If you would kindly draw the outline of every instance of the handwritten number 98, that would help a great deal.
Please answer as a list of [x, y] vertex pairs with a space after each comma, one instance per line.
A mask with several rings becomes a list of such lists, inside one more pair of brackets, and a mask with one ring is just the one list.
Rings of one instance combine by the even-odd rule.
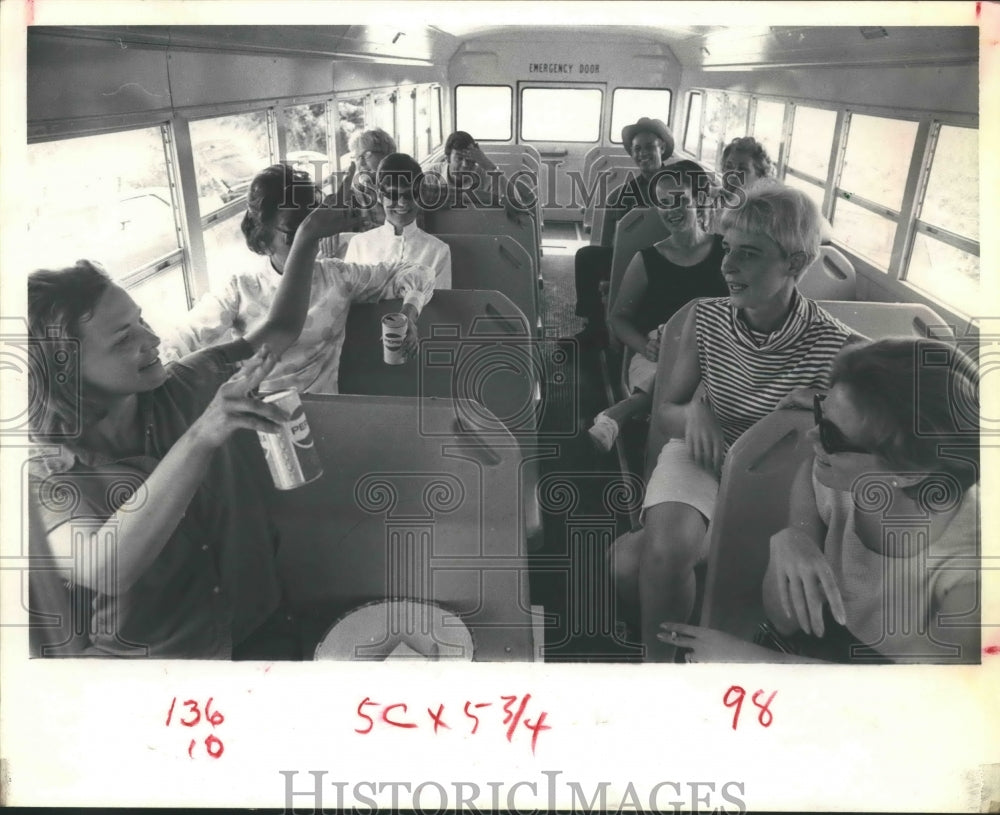
[[[747, 693], [744, 687], [733, 685], [724, 693], [723, 702], [726, 707], [734, 708], [732, 727], [733, 731], [737, 729], [744, 699]], [[777, 691], [772, 692], [762, 704], [759, 699], [764, 694], [764, 690], [757, 690], [752, 694], [751, 701], [759, 710], [757, 718], [760, 725], [766, 728], [773, 723], [773, 715], [770, 709], [770, 705], [775, 696]]]

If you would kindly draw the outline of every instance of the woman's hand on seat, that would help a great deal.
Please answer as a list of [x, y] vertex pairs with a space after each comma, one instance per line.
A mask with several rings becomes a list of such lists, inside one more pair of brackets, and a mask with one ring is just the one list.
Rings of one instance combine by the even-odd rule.
[[651, 362], [657, 362], [659, 354], [660, 346], [659, 334], [656, 332], [650, 332], [654, 335], [649, 339], [643, 352], [646, 359]]
[[716, 474], [720, 474], [725, 454], [725, 440], [721, 427], [710, 406], [702, 398], [696, 398], [689, 403], [686, 410], [685, 431], [685, 440], [692, 457], [700, 466]]
[[803, 632], [820, 637], [824, 635], [823, 608], [825, 602], [829, 603], [833, 618], [842, 625], [846, 625], [846, 614], [841, 593], [835, 576], [817, 543], [799, 529], [785, 528], [771, 537], [770, 542], [771, 567], [775, 574], [782, 608], [789, 619], [797, 621]]
[[214, 397], [202, 414], [191, 427], [190, 431], [198, 441], [212, 448], [220, 446], [235, 429], [243, 428], [270, 433], [277, 432], [279, 426], [286, 418], [280, 409], [272, 404], [265, 403], [250, 393], [263, 382], [273, 369], [278, 359], [264, 344], [254, 356], [247, 360], [241, 369], [220, 386]]
[[656, 636], [661, 641], [686, 651], [685, 662], [782, 662], [781, 655], [774, 651], [743, 640], [733, 635], [713, 629], [677, 623], [663, 623], [660, 627], [663, 631]]

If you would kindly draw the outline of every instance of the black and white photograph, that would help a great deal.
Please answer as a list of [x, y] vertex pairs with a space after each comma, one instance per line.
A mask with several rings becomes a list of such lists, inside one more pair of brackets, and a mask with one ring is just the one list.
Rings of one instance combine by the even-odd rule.
[[196, 806], [322, 811], [1000, 811], [1000, 551], [995, 510], [983, 492], [995, 489], [1000, 288], [996, 272], [1000, 40], [998, 3], [341, 2], [4, 0], [2, 26], [0, 505], [0, 803], [11, 806]]

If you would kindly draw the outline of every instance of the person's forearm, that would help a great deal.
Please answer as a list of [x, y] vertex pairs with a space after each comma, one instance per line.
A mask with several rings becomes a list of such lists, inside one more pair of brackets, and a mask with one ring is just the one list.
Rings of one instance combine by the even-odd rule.
[[789, 527], [805, 534], [819, 546], [825, 537], [825, 528], [817, 510], [815, 493], [812, 480], [813, 457], [809, 456], [799, 467], [792, 485], [789, 502]]
[[648, 337], [635, 328], [635, 326], [630, 319], [620, 315], [612, 315], [610, 322], [613, 333], [619, 340], [633, 350], [637, 354], [644, 356], [648, 341]]
[[286, 261], [281, 281], [265, 322], [259, 329], [247, 335], [247, 339], [256, 350], [267, 343], [275, 355], [279, 356], [298, 339], [307, 315], [310, 298], [312, 279], [321, 236], [300, 233], [296, 237]]
[[404, 303], [400, 310], [400, 313], [404, 314], [409, 320], [415, 324], [419, 317], [420, 311], [414, 303]]
[[119, 594], [128, 590], [156, 559], [186, 513], [191, 500], [205, 476], [209, 462], [215, 448], [199, 438], [197, 429], [194, 425], [172, 447], [131, 499], [110, 517], [99, 532], [98, 540], [115, 540], [115, 546], [98, 548], [98, 560], [90, 563], [86, 573], [89, 577], [84, 583], [93, 589]]
[[656, 420], [662, 433], [668, 437], [681, 439], [685, 437], [686, 430], [687, 406], [670, 402], [662, 402], [656, 413]]

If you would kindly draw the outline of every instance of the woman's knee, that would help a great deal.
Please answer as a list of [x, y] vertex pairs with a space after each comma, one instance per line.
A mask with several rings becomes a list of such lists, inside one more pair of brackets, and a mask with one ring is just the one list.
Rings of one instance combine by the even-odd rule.
[[612, 575], [618, 582], [634, 581], [637, 577], [642, 553], [642, 530], [627, 533], [614, 541], [608, 552], [609, 563]]
[[644, 562], [650, 565], [659, 564], [666, 564], [693, 568], [701, 556], [707, 531], [707, 521], [700, 511], [690, 505], [676, 502], [668, 502], [648, 508], [645, 527], [647, 534], [647, 539], [644, 548]]

